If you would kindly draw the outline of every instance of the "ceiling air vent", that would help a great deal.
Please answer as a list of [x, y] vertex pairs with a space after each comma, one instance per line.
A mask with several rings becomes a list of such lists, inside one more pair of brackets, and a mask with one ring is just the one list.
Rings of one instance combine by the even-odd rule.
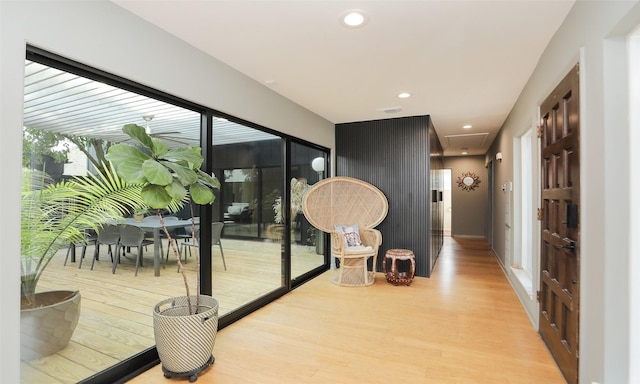
[[398, 106], [399, 107], [391, 107], [378, 109], [378, 111], [381, 111], [387, 114], [393, 114], [398, 113], [402, 111], [402, 108]]
[[487, 131], [482, 133], [464, 134], [448, 135], [444, 136], [446, 148], [480, 148], [484, 146], [489, 134]]

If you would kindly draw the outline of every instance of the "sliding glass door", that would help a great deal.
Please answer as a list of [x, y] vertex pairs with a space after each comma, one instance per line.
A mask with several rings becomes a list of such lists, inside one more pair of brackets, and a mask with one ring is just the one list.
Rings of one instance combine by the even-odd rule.
[[302, 212], [302, 198], [307, 189], [320, 180], [324, 178], [326, 165], [325, 155], [322, 151], [302, 143], [292, 142], [291, 147], [291, 198], [291, 275], [294, 280], [318, 268], [325, 265], [324, 245], [325, 239], [325, 234], [311, 226]]
[[[219, 243], [212, 244], [213, 232], [202, 235], [199, 249], [183, 246], [184, 236], [176, 236], [175, 248], [180, 251], [190, 282], [195, 282], [198, 255], [205, 269], [202, 274], [203, 287], [219, 301], [220, 327], [225, 326], [287, 292], [294, 285], [328, 268], [324, 248], [325, 238], [308, 224], [300, 210], [301, 196], [308, 187], [323, 177], [328, 151], [267, 129], [130, 82], [82, 65], [60, 60], [57, 56], [35, 49], [28, 50], [25, 64], [24, 143], [23, 167], [45, 169], [58, 181], [94, 173], [101, 168], [105, 153], [112, 144], [131, 140], [121, 132], [124, 124], [137, 124], [169, 146], [193, 145], [202, 147], [206, 159], [204, 167], [221, 181], [213, 206], [193, 207], [200, 231], [213, 228], [212, 223], [224, 223]], [[158, 245], [143, 249], [142, 264], [136, 276], [134, 257], [127, 252], [119, 261], [112, 259], [116, 248], [101, 243], [98, 252], [94, 240], [61, 248], [47, 266], [38, 283], [38, 291], [67, 289], [80, 291], [82, 303], [78, 323], [67, 346], [46, 356], [23, 355], [21, 374], [25, 382], [106, 382], [124, 374], [123, 365], [132, 371], [155, 360], [152, 311], [155, 303], [172, 296], [184, 295], [184, 285], [167, 237], [149, 235]], [[44, 157], [53, 157], [57, 152], [64, 155], [56, 168], [41, 165]], [[191, 217], [191, 208], [187, 206], [179, 212], [163, 214], [184, 219]], [[317, 157], [322, 159], [322, 171], [318, 171], [311, 165]], [[178, 234], [189, 234], [192, 228], [185, 226]]]
[[[273, 222], [273, 196], [279, 195], [283, 172], [283, 139], [279, 137], [242, 124], [214, 118], [213, 123], [212, 163], [214, 171], [221, 183], [219, 202], [214, 208], [213, 219], [224, 223], [222, 238], [222, 246], [226, 259], [227, 270], [223, 269], [219, 247], [212, 246], [212, 266], [213, 296], [226, 298], [220, 301], [220, 309], [222, 314], [230, 312], [248, 304], [269, 293], [285, 286], [281, 248], [281, 238], [273, 235], [271, 226]], [[229, 137], [228, 132], [242, 133]]]

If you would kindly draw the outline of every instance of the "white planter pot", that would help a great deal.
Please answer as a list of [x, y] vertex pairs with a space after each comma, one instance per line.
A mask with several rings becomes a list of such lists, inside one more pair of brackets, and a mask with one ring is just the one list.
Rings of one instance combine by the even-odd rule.
[[[188, 308], [186, 296], [176, 297], [161, 301], [155, 306], [153, 314], [156, 347], [162, 364], [163, 371], [166, 377], [180, 376], [184, 377], [189, 376], [191, 382], [197, 380], [197, 374], [213, 363], [214, 359], [212, 353], [218, 326], [218, 302], [212, 297], [201, 294], [198, 313], [190, 315]], [[192, 309], [196, 307], [196, 296], [190, 296]]]

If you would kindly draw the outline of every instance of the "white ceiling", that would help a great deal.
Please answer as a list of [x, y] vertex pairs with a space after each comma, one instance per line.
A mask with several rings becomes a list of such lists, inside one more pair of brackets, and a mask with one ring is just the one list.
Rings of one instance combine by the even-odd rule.
[[[339, 123], [421, 115], [430, 115], [447, 155], [459, 155], [463, 146], [468, 146], [470, 154], [485, 154], [536, 65], [542, 52], [572, 6], [575, 0], [474, 0], [312, 1], [230, 0], [189, 1], [169, 0], [163, 1], [111, 0], [117, 4], [269, 87], [276, 92], [334, 123]], [[369, 21], [362, 29], [349, 29], [339, 24], [339, 16], [349, 9], [360, 9], [368, 15]], [[402, 91], [413, 95], [406, 100], [396, 97]], [[472, 129], [462, 129], [465, 124], [473, 125]], [[401, 110], [389, 114], [388, 109]]]

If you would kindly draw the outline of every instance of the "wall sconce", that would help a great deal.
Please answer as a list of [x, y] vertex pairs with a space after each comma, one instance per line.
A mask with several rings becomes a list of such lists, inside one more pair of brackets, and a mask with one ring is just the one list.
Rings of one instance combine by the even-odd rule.
[[503, 156], [501, 152], [497, 152], [495, 156], [496, 160], [499, 160], [501, 163]]
[[313, 170], [317, 172], [319, 181], [320, 180], [322, 180], [322, 175], [325, 169], [325, 161], [324, 157], [317, 157], [312, 160], [311, 166]]

